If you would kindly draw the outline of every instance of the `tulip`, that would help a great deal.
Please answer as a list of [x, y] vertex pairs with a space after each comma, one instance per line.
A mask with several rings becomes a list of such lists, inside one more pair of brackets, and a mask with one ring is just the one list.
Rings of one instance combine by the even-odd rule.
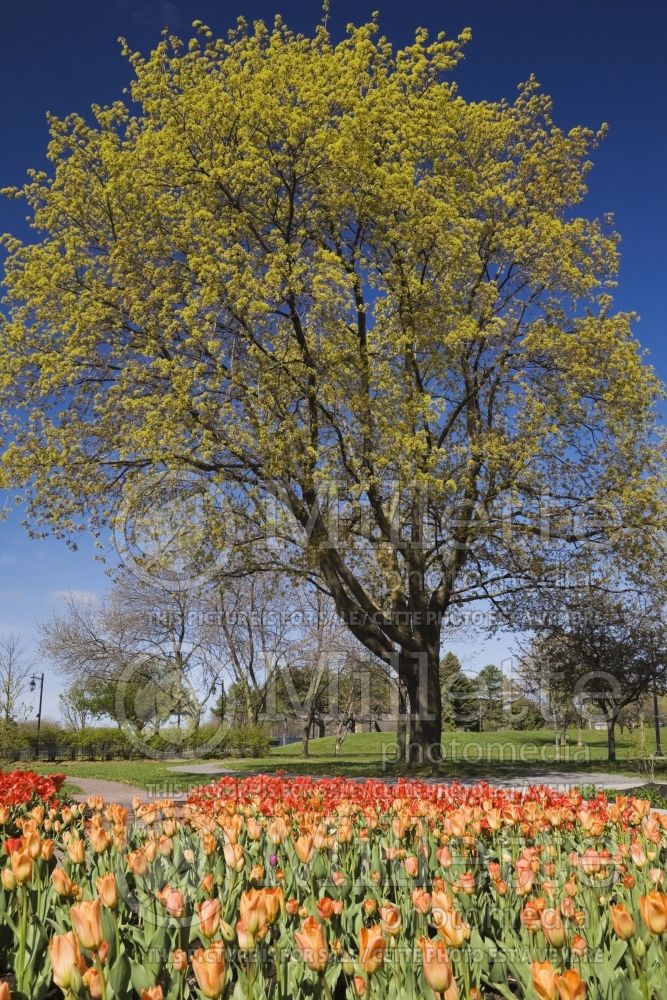
[[171, 956], [172, 966], [175, 972], [184, 972], [188, 966], [188, 957], [186, 952], [181, 949], [175, 949]]
[[147, 858], [145, 852], [140, 850], [136, 850], [129, 853], [126, 857], [126, 861], [131, 871], [137, 876], [142, 876], [146, 873], [148, 865]]
[[94, 968], [89, 968], [84, 973], [82, 978], [84, 983], [92, 1000], [101, 1000], [103, 993], [103, 987], [102, 978], [98, 969]]
[[396, 937], [400, 935], [402, 928], [402, 917], [400, 909], [393, 904], [387, 903], [379, 909], [383, 927], [391, 937]]
[[164, 996], [162, 988], [160, 985], [155, 985], [146, 990], [143, 990], [141, 994], [141, 1000], [164, 1000]]
[[167, 911], [173, 919], [181, 919], [185, 913], [185, 902], [183, 894], [180, 890], [172, 890], [167, 892], [164, 904]]
[[200, 949], [196, 950], [192, 959], [192, 967], [200, 990], [207, 1000], [215, 1000], [222, 996], [225, 987], [226, 969], [224, 950], [222, 943], [218, 943], [206, 950]]
[[52, 858], [55, 848], [55, 844], [53, 840], [49, 839], [46, 839], [41, 841], [40, 857], [44, 860], [48, 861]]
[[74, 928], [82, 945], [91, 951], [96, 952], [104, 940], [104, 934], [102, 923], [101, 901], [99, 898], [93, 901], [84, 901], [71, 907], [70, 914]]
[[109, 909], [114, 909], [118, 903], [118, 890], [116, 880], [113, 873], [109, 873], [97, 878], [96, 883], [97, 892], [104, 905]]
[[280, 817], [271, 822], [267, 828], [267, 836], [274, 844], [279, 845], [286, 839], [289, 833], [285, 820]]
[[79, 839], [71, 839], [67, 845], [67, 852], [71, 861], [76, 864], [83, 864], [85, 861], [85, 844], [83, 840]]
[[248, 929], [243, 919], [236, 922], [236, 936], [239, 947], [242, 951], [253, 951], [256, 946], [256, 937], [254, 933]]
[[640, 909], [643, 920], [650, 932], [657, 935], [663, 935], [667, 929], [667, 895], [656, 891], [650, 891], [647, 895], [640, 898]]
[[354, 988], [356, 996], [360, 997], [365, 995], [367, 989], [366, 982], [363, 976], [355, 975], [353, 981]]
[[241, 919], [247, 931], [253, 934], [259, 933], [268, 922], [267, 914], [264, 905], [265, 901], [263, 893], [259, 890], [253, 888], [242, 893], [240, 898], [239, 909]]
[[382, 933], [382, 928], [378, 923], [367, 927], [361, 927], [359, 934], [359, 960], [363, 971], [369, 974], [373, 974], [383, 966], [386, 943]]
[[586, 953], [588, 948], [586, 940], [580, 935], [576, 935], [572, 938], [571, 945], [571, 952], [578, 957], [583, 957]]
[[439, 932], [442, 936], [448, 945], [454, 948], [459, 948], [470, 936], [470, 927], [467, 922], [463, 920], [460, 914], [456, 910], [452, 909], [451, 911], [443, 911], [442, 920], [438, 926]]
[[610, 907], [610, 913], [612, 925], [615, 932], [618, 937], [624, 940], [629, 940], [635, 935], [636, 929], [635, 922], [632, 915], [627, 909], [625, 905], [622, 903]]
[[557, 983], [558, 993], [560, 1000], [585, 1000], [587, 989], [586, 982], [581, 979], [580, 974], [575, 970], [572, 969], [564, 971], [563, 975], [557, 977]]
[[21, 885], [32, 877], [33, 859], [29, 853], [22, 851], [12, 851], [10, 858], [11, 869], [14, 878], [17, 884]]
[[410, 877], [417, 877], [419, 870], [419, 865], [417, 857], [413, 856], [407, 856], [404, 861], [404, 866], [406, 874]]
[[541, 916], [539, 911], [532, 903], [527, 903], [520, 912], [520, 922], [527, 930], [535, 932], [541, 928]]
[[533, 988], [540, 1000], [558, 1000], [558, 986], [557, 984], [558, 974], [549, 961], [542, 963], [534, 960], [531, 965], [531, 975]]
[[240, 872], [244, 866], [244, 849], [242, 845], [238, 843], [231, 844], [226, 843], [223, 850], [225, 861], [228, 867], [236, 872]]
[[566, 940], [564, 926], [559, 911], [553, 908], [549, 908], [544, 910], [541, 916], [541, 924], [543, 932], [548, 942], [553, 947], [562, 948]]
[[299, 860], [302, 864], [306, 864], [311, 860], [313, 848], [313, 840], [312, 836], [302, 835], [295, 841], [294, 845], [295, 851]]
[[11, 996], [9, 986], [6, 981], [0, 981], [0, 1000], [11, 1000]]
[[279, 915], [285, 906], [284, 893], [282, 887], [264, 888], [263, 897], [264, 907], [268, 923], [273, 924], [277, 920]]
[[220, 924], [220, 911], [221, 905], [219, 900], [215, 899], [208, 899], [196, 905], [196, 910], [199, 916], [199, 930], [202, 935], [207, 938], [212, 938], [216, 933]]
[[425, 889], [417, 888], [412, 891], [412, 903], [416, 911], [423, 914], [427, 914], [431, 906], [431, 895]]
[[300, 931], [295, 931], [294, 937], [305, 964], [313, 971], [321, 973], [326, 969], [328, 958], [328, 946], [322, 925], [312, 916], [304, 920]]
[[334, 900], [329, 897], [325, 896], [317, 901], [316, 908], [321, 919], [324, 921], [330, 920], [334, 912]]
[[11, 892], [16, 889], [17, 882], [11, 868], [7, 867], [2, 869], [0, 879], [2, 886], [5, 891]]
[[23, 851], [28, 853], [34, 861], [40, 856], [41, 850], [41, 839], [38, 833], [33, 830], [26, 830], [23, 840]]
[[422, 954], [422, 965], [425, 978], [432, 990], [436, 993], [444, 993], [449, 987], [452, 980], [452, 975], [445, 943], [439, 939], [429, 939], [425, 937], [421, 937], [419, 942]]
[[64, 992], [72, 991], [76, 993], [76, 987], [80, 984], [81, 976], [84, 966], [77, 936], [71, 931], [66, 933], [54, 935], [49, 942], [49, 952], [51, 961], [53, 980]]

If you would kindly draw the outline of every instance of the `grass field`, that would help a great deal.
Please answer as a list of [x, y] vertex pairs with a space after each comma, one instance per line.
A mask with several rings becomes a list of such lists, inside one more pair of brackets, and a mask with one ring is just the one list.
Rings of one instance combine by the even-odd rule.
[[[637, 775], [645, 769], [635, 762], [639, 757], [652, 754], [655, 748], [653, 729], [646, 727], [644, 734], [645, 744], [642, 750], [642, 734], [638, 731], [617, 736], [618, 764], [614, 767], [607, 763], [606, 733], [601, 731], [583, 731], [581, 746], [577, 742], [577, 731], [569, 732], [568, 745], [557, 750], [552, 730], [479, 733], [449, 732], [443, 736], [444, 762], [436, 768], [427, 764], [417, 769], [416, 773], [450, 778], [480, 779], [484, 777], [530, 777], [531, 772], [550, 771], [615, 771]], [[393, 762], [395, 744], [393, 735], [388, 733], [358, 734], [348, 736], [338, 757], [334, 755], [335, 737], [327, 737], [310, 741], [310, 757], [303, 759], [299, 743], [274, 749], [270, 756], [259, 758], [234, 758], [207, 763], [219, 764], [220, 770], [241, 773], [282, 771], [293, 774], [329, 775], [338, 774], [354, 777], [397, 776], [406, 770]], [[186, 771], [189, 766], [201, 762], [145, 761], [93, 761], [21, 764], [43, 773], [62, 771], [68, 775], [70, 790], [78, 777], [116, 780], [154, 791], [164, 785], [165, 795], [214, 780], [209, 776]], [[656, 775], [667, 775], [667, 761], [656, 760], [655, 765]], [[663, 730], [663, 744], [667, 750], [667, 730]], [[184, 771], [176, 773], [170, 768], [181, 765]]]

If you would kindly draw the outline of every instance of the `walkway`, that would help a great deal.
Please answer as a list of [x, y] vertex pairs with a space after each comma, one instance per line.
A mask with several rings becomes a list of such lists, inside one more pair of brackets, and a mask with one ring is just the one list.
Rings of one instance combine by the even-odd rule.
[[78, 801], [85, 801], [89, 795], [100, 795], [108, 802], [115, 802], [127, 809], [131, 817], [133, 811], [132, 800], [137, 797], [144, 801], [149, 797], [146, 790], [125, 783], [108, 780], [70, 776], [67, 780], [82, 789], [82, 793], [72, 796]]

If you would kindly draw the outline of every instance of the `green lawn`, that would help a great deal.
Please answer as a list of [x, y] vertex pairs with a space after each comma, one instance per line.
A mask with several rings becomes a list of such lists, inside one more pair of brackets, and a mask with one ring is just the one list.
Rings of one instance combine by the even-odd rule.
[[[577, 743], [577, 731], [570, 731], [568, 746], [561, 748], [559, 757], [551, 730], [509, 731], [488, 733], [446, 733], [443, 738], [444, 762], [436, 769], [429, 765], [417, 769], [418, 774], [473, 779], [486, 776], [527, 777], [542, 770], [591, 771], [614, 770], [630, 774], [640, 772], [632, 760], [639, 756], [640, 733], [617, 735], [618, 764], [613, 769], [606, 762], [606, 733], [598, 731], [583, 731], [581, 747]], [[393, 735], [386, 733], [348, 735], [339, 757], [334, 757], [335, 737], [310, 741], [310, 758], [302, 758], [300, 744], [277, 748], [269, 756], [261, 758], [233, 758], [214, 762], [222, 769], [239, 773], [256, 772], [326, 775], [339, 774], [354, 777], [380, 777], [405, 773], [405, 769], [392, 763], [395, 744]], [[157, 793], [161, 787], [167, 795], [213, 780], [210, 776], [187, 772], [188, 765], [200, 762], [183, 762], [184, 773], [170, 771], [177, 761], [98, 761], [22, 764], [43, 773], [63, 771], [73, 783], [78, 776], [122, 781]], [[654, 751], [653, 730], [645, 727], [646, 753]], [[667, 774], [667, 760], [656, 765], [656, 774]], [[662, 737], [667, 750], [667, 729]]]

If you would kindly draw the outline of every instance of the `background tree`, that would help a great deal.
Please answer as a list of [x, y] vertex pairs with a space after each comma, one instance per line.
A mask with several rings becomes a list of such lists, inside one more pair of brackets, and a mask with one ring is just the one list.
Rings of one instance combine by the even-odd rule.
[[222, 670], [218, 646], [201, 623], [204, 601], [201, 591], [187, 588], [176, 590], [137, 579], [125, 572], [118, 575], [109, 594], [101, 602], [81, 601], [69, 596], [63, 612], [55, 614], [41, 626], [43, 652], [51, 659], [56, 670], [91, 694], [91, 683], [100, 708], [118, 722], [142, 730], [148, 727], [157, 732], [166, 722], [175, 721], [179, 727], [182, 720], [195, 729], [218, 686]]
[[663, 686], [667, 670], [667, 633], [661, 611], [653, 597], [643, 600], [634, 593], [615, 594], [593, 587], [583, 587], [577, 591], [562, 591], [548, 595], [550, 611], [558, 602], [558, 614], [546, 617], [550, 624], [541, 631], [533, 647], [535, 661], [539, 666], [543, 686], [560, 714], [571, 719], [597, 713], [606, 724], [609, 762], [616, 762], [616, 726], [622, 711], [645, 697], [654, 683]]
[[86, 728], [94, 721], [106, 718], [118, 722], [124, 721], [116, 719], [116, 681], [90, 677], [80, 677], [59, 696], [60, 713], [65, 725], [74, 730]]
[[463, 672], [460, 660], [453, 652], [448, 651], [443, 658], [440, 665], [440, 674], [443, 723], [452, 728], [461, 728], [467, 730], [477, 730], [479, 726], [479, 714], [478, 687], [474, 680]]
[[0, 720], [6, 724], [18, 721], [24, 718], [26, 714], [25, 697], [28, 687], [29, 678], [35, 667], [33, 660], [19, 635], [14, 632], [0, 637]]
[[441, 717], [439, 671], [442, 617], [455, 604], [503, 595], [556, 571], [580, 533], [602, 540], [615, 530], [618, 543], [647, 556], [646, 534], [661, 524], [663, 459], [652, 436], [658, 381], [644, 364], [627, 314], [614, 313], [609, 293], [617, 267], [617, 239], [606, 223], [577, 216], [597, 134], [578, 126], [565, 133], [553, 123], [551, 103], [531, 78], [513, 102], [466, 102], [447, 78], [462, 56], [462, 42], [420, 31], [397, 53], [372, 22], [336, 44], [321, 26], [313, 38], [295, 36], [277, 19], [275, 29], [242, 23], [223, 41], [204, 28], [188, 45], [165, 37], [148, 58], [128, 53], [135, 74], [128, 101], [51, 122], [50, 173], [35, 172], [14, 196], [26, 198], [39, 242], [6, 238], [8, 317], [0, 320], [0, 424], [5, 429], [0, 484], [23, 490], [32, 524], [67, 535], [86, 522], [101, 529], [123, 517], [122, 497], [156, 472], [196, 473], [222, 501], [206, 537], [221, 548], [231, 522], [256, 551], [252, 565], [300, 572], [331, 596], [338, 614], [361, 644], [395, 665], [408, 712], [399, 730], [408, 759], [440, 756]]

